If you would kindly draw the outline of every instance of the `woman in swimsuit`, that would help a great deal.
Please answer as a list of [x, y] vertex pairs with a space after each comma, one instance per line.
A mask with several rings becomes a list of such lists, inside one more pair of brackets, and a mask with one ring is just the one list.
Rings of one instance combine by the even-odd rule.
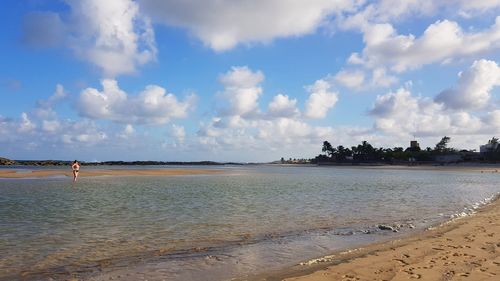
[[74, 160], [73, 164], [71, 165], [74, 179], [73, 178], [73, 182], [75, 182], [78, 176], [80, 165], [77, 160]]

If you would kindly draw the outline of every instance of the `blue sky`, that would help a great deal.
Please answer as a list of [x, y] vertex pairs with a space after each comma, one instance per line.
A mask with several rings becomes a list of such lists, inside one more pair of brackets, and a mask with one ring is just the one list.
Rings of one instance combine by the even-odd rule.
[[500, 16], [500, 0], [478, 1], [382, 0], [378, 1], [346, 0], [191, 1], [129, 0], [104, 1], [92, 0], [28, 0], [2, 2], [0, 40], [0, 156], [16, 159], [147, 160], [182, 161], [212, 160], [217, 161], [271, 161], [281, 158], [309, 158], [321, 153], [321, 143], [326, 139], [334, 145], [352, 146], [366, 140], [378, 147], [406, 146], [414, 136], [424, 147], [433, 146], [445, 135], [450, 136], [452, 147], [474, 149], [500, 133]]

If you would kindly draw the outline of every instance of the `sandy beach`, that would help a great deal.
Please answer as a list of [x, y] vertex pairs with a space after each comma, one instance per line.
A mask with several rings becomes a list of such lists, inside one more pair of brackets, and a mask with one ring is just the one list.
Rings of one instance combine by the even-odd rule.
[[500, 276], [500, 200], [496, 198], [494, 202], [483, 208], [477, 213], [470, 216], [454, 220], [416, 235], [398, 240], [381, 243], [350, 251], [342, 252], [305, 262], [286, 271], [274, 274], [274, 276], [256, 279], [263, 280], [309, 281], [342, 280], [346, 281], [361, 280], [498, 280]]
[[[223, 171], [206, 169], [92, 169], [86, 170], [82, 169], [78, 177], [105, 176], [165, 176], [188, 175], [197, 175], [218, 174], [223, 173]], [[25, 172], [19, 172], [15, 170], [0, 170], [0, 178], [39, 178], [59, 176], [63, 176], [72, 177], [72, 170], [50, 169], [42, 170], [28, 170]]]

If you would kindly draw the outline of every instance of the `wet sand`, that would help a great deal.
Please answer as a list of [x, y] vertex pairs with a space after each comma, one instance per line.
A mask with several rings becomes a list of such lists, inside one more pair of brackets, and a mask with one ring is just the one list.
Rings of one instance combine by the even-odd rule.
[[[81, 169], [78, 177], [108, 176], [166, 176], [189, 175], [198, 175], [219, 174], [224, 172], [220, 170], [202, 169], [101, 169], [88, 169], [90, 170]], [[64, 170], [58, 169], [48, 170], [42, 169], [44, 170], [28, 170], [20, 172], [16, 170], [0, 170], [0, 178], [38, 178], [62, 176], [73, 177], [71, 170]]]
[[422, 170], [426, 171], [459, 172], [485, 173], [500, 173], [500, 165], [496, 164], [489, 165], [487, 164], [483, 165], [479, 164], [469, 164], [471, 165], [463, 164], [454, 164], [450, 165], [417, 165], [413, 166], [403, 165], [391, 165], [369, 166], [350, 166], [363, 169], [381, 169], [404, 170]]
[[488, 164], [466, 163], [456, 164], [437, 165], [439, 164], [432, 165], [428, 164], [418, 165], [389, 165], [379, 164], [341, 165], [320, 165], [320, 167], [332, 167], [342, 169], [346, 168], [349, 169], [357, 169], [364, 170], [362, 169], [379, 170], [415, 170], [428, 171], [451, 172], [460, 172], [483, 173], [500, 173], [500, 164]]
[[407, 238], [372, 245], [351, 251], [336, 253], [332, 255], [308, 261], [282, 272], [276, 273], [272, 276], [256, 278], [256, 280], [316, 281], [337, 280], [349, 281], [360, 280], [500, 280], [500, 201], [498, 197], [494, 202], [483, 208], [476, 214], [445, 223], [439, 226]]

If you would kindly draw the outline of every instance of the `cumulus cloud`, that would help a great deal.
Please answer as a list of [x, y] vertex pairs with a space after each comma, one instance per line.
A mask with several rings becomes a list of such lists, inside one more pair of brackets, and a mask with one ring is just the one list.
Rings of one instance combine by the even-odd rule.
[[373, 68], [388, 66], [392, 71], [401, 72], [411, 69], [415, 69], [427, 64], [436, 63], [441, 63], [458, 58], [480, 54], [500, 48], [500, 17], [497, 17], [495, 23], [489, 28], [483, 31], [475, 32], [464, 32], [457, 22], [446, 20], [438, 21], [430, 25], [424, 32], [421, 37], [417, 38], [413, 34], [405, 35], [398, 34], [392, 25], [387, 23], [370, 25], [364, 29], [364, 35], [363, 39], [366, 45], [361, 54], [353, 53], [349, 61], [356, 64], [361, 64], [366, 67]]
[[[398, 78], [388, 73], [384, 67], [379, 67], [374, 69], [366, 69], [344, 70], [339, 71], [333, 78], [334, 81], [347, 88], [354, 90], [365, 90], [371, 88], [388, 87], [398, 82]], [[350, 59], [355, 61], [357, 59], [352, 57]], [[328, 76], [326, 79], [327, 80], [331, 79]]]
[[500, 130], [500, 110], [493, 110], [495, 111], [488, 112], [484, 118], [483, 119], [484, 122], [497, 130]]
[[357, 9], [352, 13], [346, 13], [339, 22], [341, 29], [356, 29], [363, 30], [372, 24], [377, 23], [385, 23], [406, 18], [413, 15], [429, 15], [434, 13], [438, 8], [439, 4], [432, 0], [408, 0], [404, 1], [392, 0], [382, 0], [378, 1], [371, 1], [359, 2], [363, 5], [359, 5]]
[[[496, 0], [471, 1], [467, 0], [460, 0], [458, 1], [460, 6], [459, 14], [466, 17], [470, 17], [471, 15], [489, 11], [494, 11], [494, 9], [496, 9], [500, 7], [500, 1]], [[448, 0], [448, 2], [453, 2], [455, 1]]]
[[297, 99], [290, 99], [287, 95], [279, 94], [274, 96], [273, 100], [269, 103], [268, 110], [269, 115], [276, 117], [291, 117], [298, 116], [300, 113], [296, 106], [297, 103]]
[[218, 124], [219, 120], [217, 118], [206, 124], [203, 124], [197, 134], [199, 143], [204, 146], [214, 149], [224, 148], [229, 149], [244, 148], [250, 150], [278, 150], [292, 147], [303, 150], [314, 150], [315, 146], [326, 138], [332, 138], [333, 134], [333, 129], [329, 127], [319, 127], [311, 125], [302, 120], [293, 118], [278, 117], [273, 119], [259, 119], [246, 122], [244, 127], [220, 127]]
[[76, 53], [85, 59], [96, 65], [103, 70], [105, 76], [112, 77], [122, 74], [129, 74], [135, 72], [136, 67], [154, 60], [157, 52], [155, 45], [154, 33], [149, 19], [139, 13], [139, 7], [136, 2], [129, 0], [110, 1], [90, 0], [84, 1], [69, 1], [75, 16], [79, 33], [72, 46]]
[[57, 132], [59, 129], [61, 125], [59, 121], [57, 120], [43, 120], [42, 123], [42, 129], [46, 132], [52, 133], [53, 132]]
[[27, 113], [23, 112], [21, 115], [21, 119], [19, 123], [19, 126], [17, 131], [21, 133], [28, 133], [33, 132], [36, 128], [37, 127], [30, 119]]
[[166, 92], [164, 88], [154, 85], [147, 86], [139, 95], [130, 97], [127, 93], [120, 89], [116, 80], [104, 79], [102, 82], [103, 89], [100, 91], [94, 88], [90, 88], [84, 89], [80, 95], [78, 102], [77, 107], [81, 115], [87, 117], [95, 119], [103, 119], [115, 121], [121, 123], [162, 124], [166, 123], [175, 118], [183, 118], [187, 117], [189, 111], [194, 107], [196, 100], [196, 95], [187, 96], [184, 101], [179, 101], [175, 95]]
[[49, 120], [45, 120], [34, 118], [24, 111], [18, 119], [0, 118], [0, 142], [6, 150], [10, 147], [15, 147], [18, 154], [27, 149], [39, 147], [46, 151], [55, 147], [61, 152], [61, 145], [68, 146], [75, 146], [79, 148], [83, 146], [90, 146], [102, 143], [108, 139], [107, 134], [94, 123], [88, 120], [80, 120], [76, 121], [67, 119], [63, 120], [56, 118]]
[[258, 114], [258, 98], [262, 93], [262, 89], [259, 84], [264, 80], [264, 74], [260, 71], [254, 72], [244, 65], [243, 67], [232, 67], [232, 69], [219, 77], [219, 81], [224, 87], [224, 91], [220, 94], [230, 106], [221, 110], [224, 115], [235, 115], [246, 116]]
[[303, 138], [304, 141], [309, 141], [310, 137], [314, 135], [314, 128], [310, 125], [300, 120], [293, 119], [287, 118], [279, 118], [274, 120], [270, 121], [263, 120], [259, 122], [257, 127], [258, 129], [257, 136], [259, 139], [263, 139], [267, 141], [286, 142], [290, 142], [293, 140], [297, 140], [297, 138]]
[[58, 13], [46, 12], [37, 12], [26, 15], [23, 40], [29, 44], [49, 47], [64, 46], [73, 50], [76, 56], [98, 67], [106, 77], [112, 78], [122, 74], [130, 74], [136, 72], [137, 67], [155, 60], [157, 52], [152, 25], [149, 18], [140, 13], [138, 4], [131, 0], [104, 1], [96, 0], [85, 0], [81, 1], [71, 0], [65, 0], [70, 8], [70, 13], [63, 21]]
[[378, 130], [395, 135], [402, 136], [414, 135], [421, 136], [437, 136], [448, 133], [452, 133], [451, 120], [450, 114], [443, 111], [443, 106], [435, 103], [432, 99], [424, 97], [414, 97], [409, 90], [401, 88], [398, 91], [378, 96], [370, 113], [375, 117], [374, 127]]
[[238, 1], [226, 0], [184, 1], [140, 0], [141, 7], [156, 21], [172, 26], [179, 26], [187, 29], [209, 47], [217, 51], [229, 50], [239, 44], [266, 42], [282, 37], [299, 36], [314, 32], [326, 21], [329, 16], [348, 10], [354, 9], [357, 1], [343, 0], [336, 1], [324, 0], [313, 0], [309, 1], [295, 0], [246, 0]]
[[[228, 101], [229, 107], [224, 111], [217, 111], [218, 115], [214, 117], [208, 122], [203, 122], [197, 134], [197, 142], [209, 151], [234, 150], [244, 148], [249, 151], [279, 151], [285, 149], [305, 151], [315, 151], [318, 143], [330, 138], [334, 135], [332, 127], [322, 127], [309, 124], [297, 107], [299, 101], [284, 94], [275, 95], [269, 103], [265, 112], [259, 110], [259, 98], [263, 91], [260, 85], [265, 76], [259, 71], [253, 71], [246, 67], [233, 67], [230, 71], [220, 76], [219, 80], [225, 89], [221, 96]], [[330, 84], [324, 80], [318, 80], [312, 85], [305, 88], [309, 93], [306, 107], [309, 111], [307, 118], [324, 118], [329, 110], [337, 102], [337, 94], [330, 91]]]
[[108, 135], [92, 121], [82, 120], [78, 122], [67, 121], [60, 129], [60, 141], [65, 145], [70, 146], [77, 145], [92, 146], [103, 143], [108, 139]]
[[318, 119], [326, 117], [328, 112], [336, 103], [338, 99], [338, 94], [334, 92], [329, 91], [331, 86], [326, 80], [320, 79], [315, 82], [314, 84], [307, 87], [306, 88], [310, 94], [305, 106], [305, 116], [309, 118]]
[[477, 135], [491, 133], [497, 129], [492, 121], [496, 118], [494, 113], [479, 116], [466, 111], [460, 110], [449, 111], [440, 103], [436, 103], [432, 98], [415, 96], [407, 89], [400, 88], [398, 91], [377, 96], [370, 114], [375, 117], [374, 128], [382, 132], [401, 137], [415, 135], [421, 137], [449, 135]]
[[67, 98], [68, 94], [65, 91], [63, 85], [57, 83], [54, 93], [48, 99], [42, 100], [37, 101], [34, 111], [35, 116], [42, 119], [50, 119], [56, 117], [56, 113], [53, 108], [60, 102]]
[[496, 62], [482, 59], [482, 60], [475, 61], [469, 69], [461, 74], [456, 86], [450, 89], [445, 90], [438, 95], [435, 100], [438, 102], [442, 102], [446, 107], [454, 109], [478, 109], [483, 108], [488, 105], [491, 99], [491, 91], [496, 86], [500, 86], [500, 67]]
[[468, 17], [485, 13], [495, 13], [500, 7], [500, 1], [496, 0], [475, 1], [465, 0], [444, 0], [440, 1], [428, 0], [408, 0], [404, 1], [394, 0], [379, 0], [375, 1], [361, 1], [356, 5], [356, 9], [348, 10], [343, 13], [338, 21], [340, 28], [345, 29], [350, 29], [363, 30], [371, 25], [381, 23], [399, 22], [412, 18], [436, 16], [441, 13], [447, 15], [452, 14], [464, 17]]
[[340, 70], [334, 77], [335, 81], [344, 86], [348, 88], [356, 89], [360, 88], [364, 85], [365, 79], [365, 75], [363, 71], [357, 70]]

